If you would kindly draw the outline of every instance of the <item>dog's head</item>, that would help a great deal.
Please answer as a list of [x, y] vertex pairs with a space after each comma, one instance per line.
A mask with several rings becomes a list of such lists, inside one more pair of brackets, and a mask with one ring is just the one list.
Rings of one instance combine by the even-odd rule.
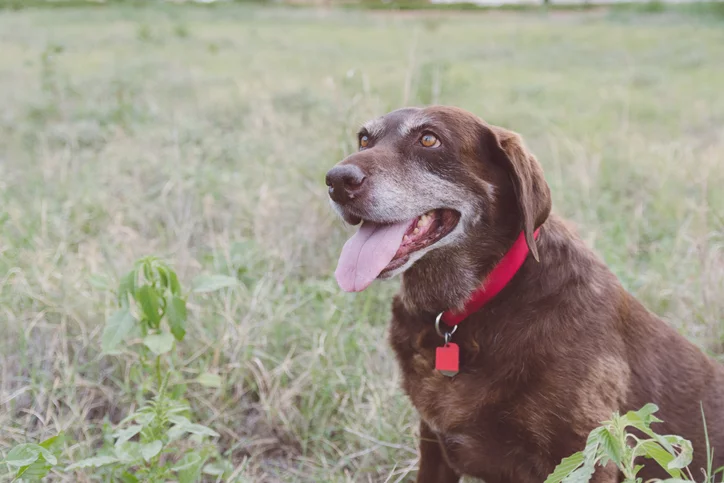
[[477, 117], [461, 109], [436, 106], [423, 109], [413, 108], [400, 109], [364, 124], [359, 133], [359, 151], [347, 157], [326, 174], [332, 206], [350, 224], [361, 224], [359, 231], [344, 245], [336, 273], [339, 284], [345, 291], [362, 291], [377, 278], [385, 278], [438, 261], [446, 261], [446, 267], [427, 267], [434, 271], [460, 269], [460, 263], [476, 265], [487, 256], [501, 257], [502, 253], [483, 253], [503, 249], [523, 230], [533, 257], [539, 259], [533, 233], [548, 217], [551, 207], [550, 193], [538, 161], [528, 152], [517, 134], [485, 123]]

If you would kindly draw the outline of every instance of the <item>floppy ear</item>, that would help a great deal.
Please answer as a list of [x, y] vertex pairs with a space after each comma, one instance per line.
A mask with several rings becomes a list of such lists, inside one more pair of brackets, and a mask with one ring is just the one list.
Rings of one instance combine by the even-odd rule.
[[525, 146], [521, 137], [517, 133], [498, 127], [485, 125], [486, 138], [484, 141], [497, 164], [505, 169], [509, 174], [522, 218], [522, 226], [527, 244], [536, 261], [540, 261], [534, 234], [535, 230], [544, 223], [550, 213], [552, 204], [549, 186], [545, 180], [542, 167], [533, 154], [529, 152]]

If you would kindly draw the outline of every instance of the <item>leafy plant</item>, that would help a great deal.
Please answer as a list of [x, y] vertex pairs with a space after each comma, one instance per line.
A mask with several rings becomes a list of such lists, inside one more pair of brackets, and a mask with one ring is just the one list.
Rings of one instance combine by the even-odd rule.
[[[191, 422], [187, 417], [190, 411], [188, 406], [169, 397], [166, 391], [167, 377], [158, 395], [141, 408], [124, 419], [112, 435], [114, 442], [113, 448], [93, 457], [79, 461], [65, 468], [69, 471], [78, 468], [94, 468], [109, 467], [113, 470], [113, 474], [125, 482], [150, 481], [164, 481], [170, 478], [176, 479], [181, 483], [189, 483], [198, 480], [205, 462], [215, 453], [215, 446], [208, 442], [208, 438], [218, 437], [218, 433], [205, 426]], [[170, 445], [185, 436], [193, 436], [195, 443], [202, 443], [201, 448], [197, 447], [190, 451], [182, 452], [182, 457], [174, 464], [170, 464], [167, 456], [179, 453]], [[138, 441], [130, 441], [135, 437]], [[132, 473], [131, 468], [136, 468]]]
[[[164, 359], [170, 356], [176, 344], [186, 337], [187, 301], [175, 272], [169, 265], [155, 257], [145, 257], [136, 262], [133, 269], [122, 277], [115, 292], [117, 308], [107, 320], [102, 337], [102, 349], [105, 354], [117, 354], [132, 335], [141, 338], [143, 376], [156, 379], [157, 388], [155, 396], [119, 423], [112, 431], [107, 445], [94, 456], [67, 466], [67, 471], [85, 468], [99, 468], [114, 480], [130, 483], [141, 481], [159, 482], [171, 479], [184, 483], [198, 481], [202, 473], [222, 477], [231, 471], [232, 467], [221, 456], [212, 440], [220, 435], [210, 428], [193, 422], [191, 409], [182, 398], [186, 385], [178, 384], [173, 392], [168, 390], [172, 372], [163, 369], [170, 364]], [[214, 275], [197, 278], [195, 291], [205, 293], [236, 285], [239, 281], [232, 277]], [[222, 384], [218, 375], [202, 374], [197, 381], [205, 385], [218, 387]], [[100, 288], [109, 288], [96, 278], [93, 285]], [[145, 363], [147, 355], [154, 360], [152, 364]]]
[[43, 91], [51, 96], [51, 99], [56, 99], [59, 93], [58, 92], [57, 57], [65, 50], [61, 45], [51, 44], [42, 52], [40, 59], [41, 69], [40, 79]]
[[[694, 480], [687, 467], [691, 463], [693, 452], [691, 443], [682, 437], [673, 435], [659, 435], [650, 428], [651, 424], [662, 421], [653, 415], [659, 408], [653, 404], [648, 404], [637, 411], [631, 411], [622, 416], [614, 412], [612, 419], [604, 422], [590, 433], [584, 449], [562, 460], [551, 475], [546, 479], [545, 483], [585, 483], [590, 481], [597, 466], [605, 466], [612, 461], [624, 475], [624, 483], [641, 483], [642, 479], [636, 476], [643, 466], [636, 463], [639, 457], [651, 458], [672, 477], [666, 483], [674, 483]], [[629, 431], [632, 427], [650, 438], [643, 439]]]
[[30, 443], [21, 444], [14, 447], [10, 450], [4, 460], [0, 461], [0, 465], [5, 465], [13, 476], [13, 481], [21, 480], [39, 480], [47, 475], [53, 467], [58, 464], [58, 457], [61, 450], [64, 437], [63, 433], [45, 440], [38, 444]]
[[186, 299], [183, 295], [176, 273], [165, 263], [154, 257], [145, 257], [136, 262], [134, 268], [121, 279], [117, 293], [118, 308], [107, 321], [102, 337], [102, 351], [107, 354], [116, 353], [119, 345], [135, 330], [140, 333], [144, 345], [156, 358], [156, 376], [158, 387], [161, 387], [161, 356], [171, 351], [174, 346], [174, 340], [182, 341], [186, 333], [186, 322], [187, 318]]

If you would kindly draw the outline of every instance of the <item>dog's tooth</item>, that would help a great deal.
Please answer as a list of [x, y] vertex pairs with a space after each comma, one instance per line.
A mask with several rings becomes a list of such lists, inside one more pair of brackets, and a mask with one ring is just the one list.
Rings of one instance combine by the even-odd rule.
[[408, 242], [410, 238], [409, 235], [404, 235], [403, 237], [403, 241], [406, 242]]
[[419, 234], [420, 230], [420, 229], [416, 227], [413, 231], [414, 236], [415, 235]]
[[423, 217], [421, 217], [418, 221], [416, 226], [419, 227], [424, 226], [425, 222], [425, 218]]

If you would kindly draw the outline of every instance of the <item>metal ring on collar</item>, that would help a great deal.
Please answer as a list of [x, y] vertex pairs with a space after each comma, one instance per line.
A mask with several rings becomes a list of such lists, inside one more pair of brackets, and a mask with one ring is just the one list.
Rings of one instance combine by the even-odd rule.
[[435, 330], [439, 336], [444, 338], [446, 343], [448, 342], [450, 338], [456, 331], [458, 326], [457, 325], [453, 326], [452, 331], [448, 332], [442, 332], [440, 328], [440, 324], [443, 313], [444, 312], [440, 312], [436, 318], [435, 325]]

